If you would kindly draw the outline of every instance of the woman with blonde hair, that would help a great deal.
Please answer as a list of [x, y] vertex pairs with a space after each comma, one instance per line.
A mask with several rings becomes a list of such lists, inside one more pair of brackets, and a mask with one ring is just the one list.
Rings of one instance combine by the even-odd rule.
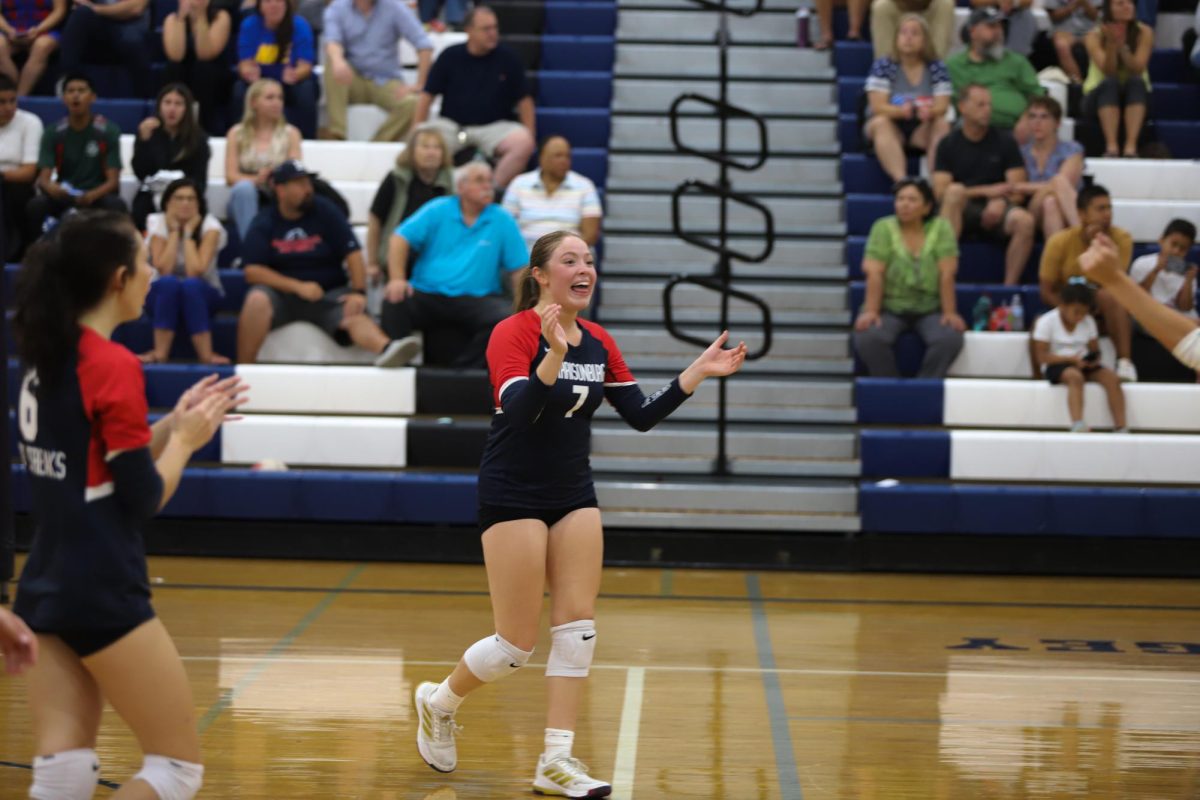
[[234, 223], [240, 238], [244, 238], [251, 222], [258, 212], [261, 194], [267, 190], [270, 172], [286, 160], [301, 158], [301, 138], [299, 130], [285, 121], [282, 86], [276, 81], [271, 79], [259, 79], [252, 84], [246, 94], [242, 121], [228, 130], [226, 147], [226, 180], [230, 190], [227, 214]]
[[953, 90], [951, 79], [945, 64], [936, 57], [927, 21], [920, 14], [905, 14], [898, 25], [891, 54], [877, 59], [873, 64], [865, 86], [867, 104], [864, 136], [872, 145], [882, 167], [895, 182], [907, 176], [906, 147], [927, 153], [931, 174], [937, 146], [950, 129], [945, 117]]
[[438, 130], [428, 126], [419, 126], [410, 132], [405, 147], [397, 156], [395, 169], [383, 178], [370, 207], [368, 218], [366, 254], [368, 279], [374, 281], [386, 273], [390, 235], [396, 227], [431, 199], [454, 193], [452, 156]]

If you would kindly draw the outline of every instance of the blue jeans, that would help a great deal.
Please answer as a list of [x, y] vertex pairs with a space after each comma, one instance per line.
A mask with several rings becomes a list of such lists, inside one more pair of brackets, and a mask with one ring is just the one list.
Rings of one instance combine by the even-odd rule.
[[210, 332], [211, 328], [211, 317], [222, 297], [222, 293], [205, 280], [197, 277], [181, 278], [174, 276], [159, 276], [151, 285], [150, 299], [154, 328], [160, 330], [177, 330], [182, 315], [183, 326], [189, 336]]
[[241, 180], [231, 188], [227, 203], [227, 216], [234, 224], [239, 236], [239, 241], [244, 242], [249, 227], [259, 211], [260, 195], [258, 187], [251, 180]]
[[128, 70], [134, 90], [139, 97], [151, 97], [154, 89], [151, 70], [148, 13], [130, 20], [113, 20], [101, 16], [87, 6], [76, 6], [68, 16], [63, 27], [59, 48], [61, 68], [64, 74], [79, 71], [86, 60], [93, 59], [98, 63], [110, 63], [115, 59]]
[[[317, 135], [317, 104], [319, 87], [315, 78], [311, 76], [300, 82], [292, 85], [283, 84], [285, 109], [285, 115], [289, 122], [298, 128], [304, 139], [315, 139]], [[249, 84], [240, 79], [235, 82], [233, 92], [232, 109], [233, 119], [239, 120], [243, 117], [245, 96]]]
[[[445, 23], [459, 25], [463, 22], [466, 10], [466, 0], [444, 0], [445, 10]], [[418, 0], [418, 5], [420, 20], [426, 23], [435, 19], [443, 0]]]

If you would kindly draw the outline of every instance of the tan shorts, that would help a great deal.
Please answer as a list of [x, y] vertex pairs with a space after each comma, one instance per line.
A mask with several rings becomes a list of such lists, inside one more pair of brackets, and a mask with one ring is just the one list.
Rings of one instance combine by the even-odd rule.
[[436, 118], [428, 122], [429, 126], [434, 127], [440, 132], [452, 153], [467, 147], [474, 147], [480, 150], [489, 158], [494, 157], [496, 149], [501, 142], [515, 131], [524, 129], [520, 123], [509, 120], [501, 120], [486, 125], [462, 127], [449, 118]]

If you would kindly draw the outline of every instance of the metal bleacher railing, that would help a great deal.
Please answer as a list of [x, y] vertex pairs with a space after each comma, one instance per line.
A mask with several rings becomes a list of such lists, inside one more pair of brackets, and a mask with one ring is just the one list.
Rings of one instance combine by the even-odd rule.
[[[673, 291], [681, 284], [689, 284], [720, 293], [719, 330], [729, 329], [729, 302], [734, 298], [756, 306], [762, 313], [762, 344], [747, 355], [748, 360], [761, 359], [771, 348], [773, 330], [769, 305], [753, 294], [732, 287], [732, 262], [761, 263], [769, 258], [774, 248], [775, 236], [773, 215], [769, 208], [754, 198], [733, 189], [729, 177], [730, 168], [750, 173], [763, 166], [769, 157], [768, 134], [765, 120], [759, 115], [729, 102], [729, 35], [728, 13], [749, 17], [762, 10], [764, 0], [756, 0], [752, 7], [730, 8], [727, 0], [690, 0], [701, 8], [718, 14], [717, 40], [719, 57], [718, 98], [696, 93], [685, 93], [676, 98], [669, 109], [670, 131], [673, 145], [678, 152], [695, 156], [718, 164], [719, 172], [716, 184], [693, 179], [679, 184], [672, 194], [672, 230], [677, 238], [718, 255], [715, 274], [706, 276], [674, 275], [663, 289], [664, 323], [667, 331], [676, 339], [704, 347], [710, 343], [707, 339], [687, 333], [676, 324], [672, 311]], [[729, 243], [728, 206], [731, 201], [759, 211], [764, 221], [763, 245], [760, 252], [752, 254], [733, 248]], [[718, 120], [718, 147], [712, 151], [693, 148], [683, 142], [680, 135], [681, 108], [688, 103], [708, 107]], [[685, 196], [714, 197], [720, 202], [715, 234], [688, 233], [683, 226], [681, 208]], [[739, 160], [729, 149], [729, 122], [734, 119], [748, 120], [758, 129], [758, 151], [748, 160]], [[727, 451], [727, 378], [720, 378], [718, 394], [718, 447], [713, 469], [715, 475], [730, 475]]]

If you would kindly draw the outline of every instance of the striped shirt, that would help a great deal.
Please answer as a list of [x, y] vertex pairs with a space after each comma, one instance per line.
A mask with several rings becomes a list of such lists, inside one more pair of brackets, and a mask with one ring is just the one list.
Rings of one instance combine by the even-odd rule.
[[582, 218], [600, 218], [603, 212], [595, 185], [589, 178], [570, 170], [561, 184], [552, 195], [547, 194], [539, 169], [518, 176], [509, 184], [502, 205], [515, 219], [526, 242], [530, 246], [543, 235], [559, 230], [566, 230], [579, 233]]

